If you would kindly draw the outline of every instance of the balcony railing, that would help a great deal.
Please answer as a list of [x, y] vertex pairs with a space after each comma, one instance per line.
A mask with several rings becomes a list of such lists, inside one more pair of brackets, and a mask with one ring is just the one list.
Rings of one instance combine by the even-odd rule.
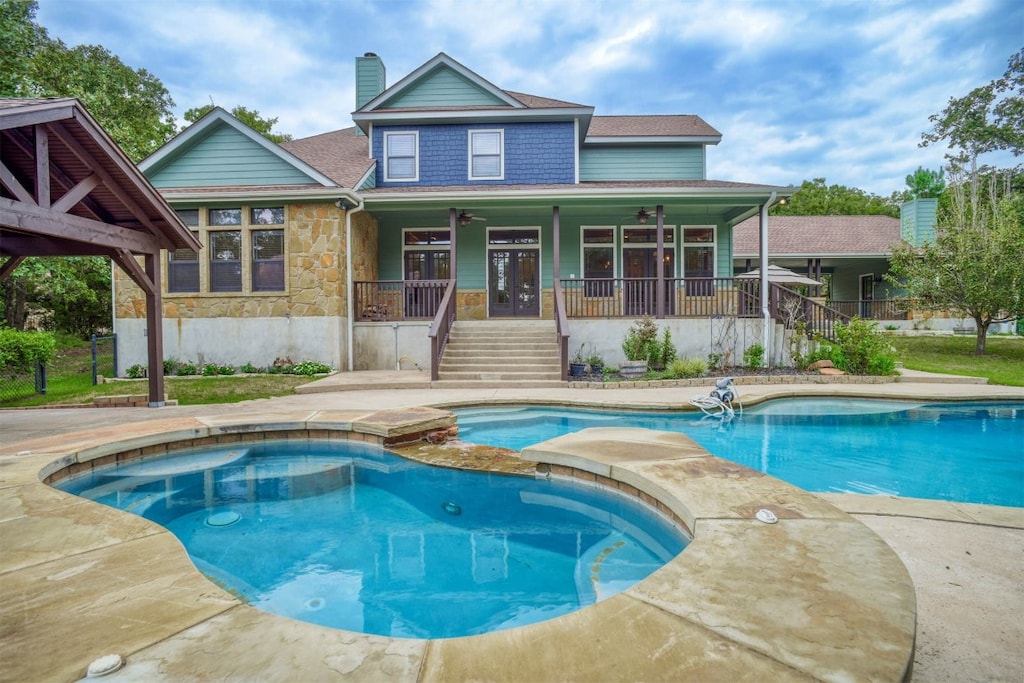
[[354, 301], [356, 320], [369, 321], [382, 321], [432, 319], [436, 316], [449, 280], [410, 280], [408, 281], [358, 281], [353, 283], [355, 296]]

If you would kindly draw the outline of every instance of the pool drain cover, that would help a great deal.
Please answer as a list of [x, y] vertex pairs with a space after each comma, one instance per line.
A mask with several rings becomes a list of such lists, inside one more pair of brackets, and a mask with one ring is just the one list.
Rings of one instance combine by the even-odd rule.
[[778, 520], [777, 516], [770, 510], [766, 509], [759, 509], [755, 515], [756, 519], [767, 524], [775, 524]]
[[229, 526], [238, 522], [241, 518], [240, 514], [234, 511], [224, 511], [209, 516], [206, 521], [206, 525], [212, 527], [222, 527]]
[[311, 611], [317, 611], [321, 610], [326, 606], [326, 602], [323, 598], [318, 597], [310, 599], [306, 602], [304, 606], [306, 610]]
[[108, 675], [120, 669], [123, 663], [122, 657], [117, 654], [110, 654], [98, 658], [91, 663], [87, 670], [87, 678], [96, 678]]

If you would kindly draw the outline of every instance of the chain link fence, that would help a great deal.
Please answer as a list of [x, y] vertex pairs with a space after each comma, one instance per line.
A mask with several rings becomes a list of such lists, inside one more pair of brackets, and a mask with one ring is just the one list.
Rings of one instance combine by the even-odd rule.
[[36, 394], [45, 394], [47, 390], [47, 368], [42, 364], [37, 364], [33, 367], [8, 367], [0, 370], [0, 403], [20, 399]]

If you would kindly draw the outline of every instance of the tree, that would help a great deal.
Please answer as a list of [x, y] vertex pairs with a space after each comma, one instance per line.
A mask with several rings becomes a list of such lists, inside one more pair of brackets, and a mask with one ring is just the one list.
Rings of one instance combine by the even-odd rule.
[[35, 0], [0, 0], [0, 79], [0, 95], [10, 97], [26, 97], [32, 95], [31, 86], [27, 78], [32, 58], [38, 45], [46, 39], [45, 31], [34, 23], [37, 4]]
[[993, 209], [993, 216], [988, 225], [938, 226], [934, 243], [918, 249], [904, 243], [894, 248], [887, 280], [903, 288], [908, 297], [917, 301], [919, 306], [927, 310], [945, 310], [974, 320], [977, 332], [975, 353], [983, 356], [989, 327], [993, 323], [1013, 321], [1024, 316], [1024, 196], [1017, 194], [1002, 199]]
[[770, 212], [775, 215], [886, 215], [897, 217], [899, 212], [898, 205], [889, 199], [866, 193], [862, 190], [835, 184], [828, 186], [824, 178], [816, 178], [811, 181], [804, 181], [787, 204], [774, 206]]
[[946, 186], [943, 168], [935, 171], [919, 166], [914, 173], [906, 176], [906, 183], [908, 187], [908, 193], [910, 199], [923, 198], [937, 198], [942, 194]]
[[0, 0], [0, 23], [3, 63], [0, 73], [0, 97], [73, 97], [79, 99], [90, 113], [134, 162], [138, 162], [156, 150], [177, 132], [172, 111], [174, 103], [161, 81], [144, 69], [132, 69], [103, 47], [86, 45], [69, 48], [62, 41], [51, 39], [45, 29], [34, 23], [37, 0]]
[[1024, 49], [1011, 57], [1005, 75], [958, 98], [951, 98], [943, 112], [928, 117], [934, 128], [922, 135], [922, 147], [944, 141], [950, 150], [946, 153], [949, 183], [939, 215], [935, 243], [916, 251], [905, 245], [894, 251], [889, 279], [930, 310], [947, 310], [975, 319], [977, 333], [976, 354], [984, 354], [989, 325], [1024, 317], [1024, 198], [1020, 168], [998, 170], [978, 163], [989, 152], [1008, 151], [1018, 157], [1024, 150]]
[[[293, 139], [290, 134], [273, 133], [272, 130], [278, 121], [278, 117], [265, 119], [261, 117], [257, 110], [250, 110], [240, 105], [233, 108], [230, 112], [233, 116], [266, 138], [276, 143], [286, 142]], [[204, 116], [215, 107], [214, 103], [187, 110], [184, 115], [185, 120], [194, 123]]]
[[94, 332], [110, 327], [111, 309], [110, 261], [100, 257], [48, 257], [25, 259], [3, 284], [2, 316], [7, 327], [23, 330], [30, 315], [42, 311], [42, 319], [37, 321], [43, 328], [61, 330], [83, 338]]

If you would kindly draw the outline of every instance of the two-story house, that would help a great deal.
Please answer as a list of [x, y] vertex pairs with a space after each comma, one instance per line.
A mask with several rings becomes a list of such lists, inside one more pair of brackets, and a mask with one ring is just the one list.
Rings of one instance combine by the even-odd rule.
[[[614, 364], [622, 360], [621, 338], [635, 318], [648, 313], [669, 329], [681, 354], [704, 358], [716, 344], [736, 352], [761, 340], [766, 328], [756, 307], [741, 318], [732, 281], [733, 226], [751, 217], [766, 225], [768, 208], [795, 188], [706, 179], [708, 149], [720, 142], [721, 134], [696, 115], [598, 116], [590, 106], [503, 90], [442, 52], [389, 87], [381, 58], [370, 53], [356, 59], [356, 126], [276, 145], [217, 108], [141, 164], [142, 170], [205, 247], [200, 254], [168, 252], [163, 273], [164, 355], [190, 361], [266, 365], [281, 357], [321, 361], [341, 370], [436, 366], [451, 325], [498, 319], [538, 327], [565, 347], [587, 346]], [[125, 279], [116, 279], [116, 324], [126, 365], [141, 361], [145, 349], [140, 295]]]

